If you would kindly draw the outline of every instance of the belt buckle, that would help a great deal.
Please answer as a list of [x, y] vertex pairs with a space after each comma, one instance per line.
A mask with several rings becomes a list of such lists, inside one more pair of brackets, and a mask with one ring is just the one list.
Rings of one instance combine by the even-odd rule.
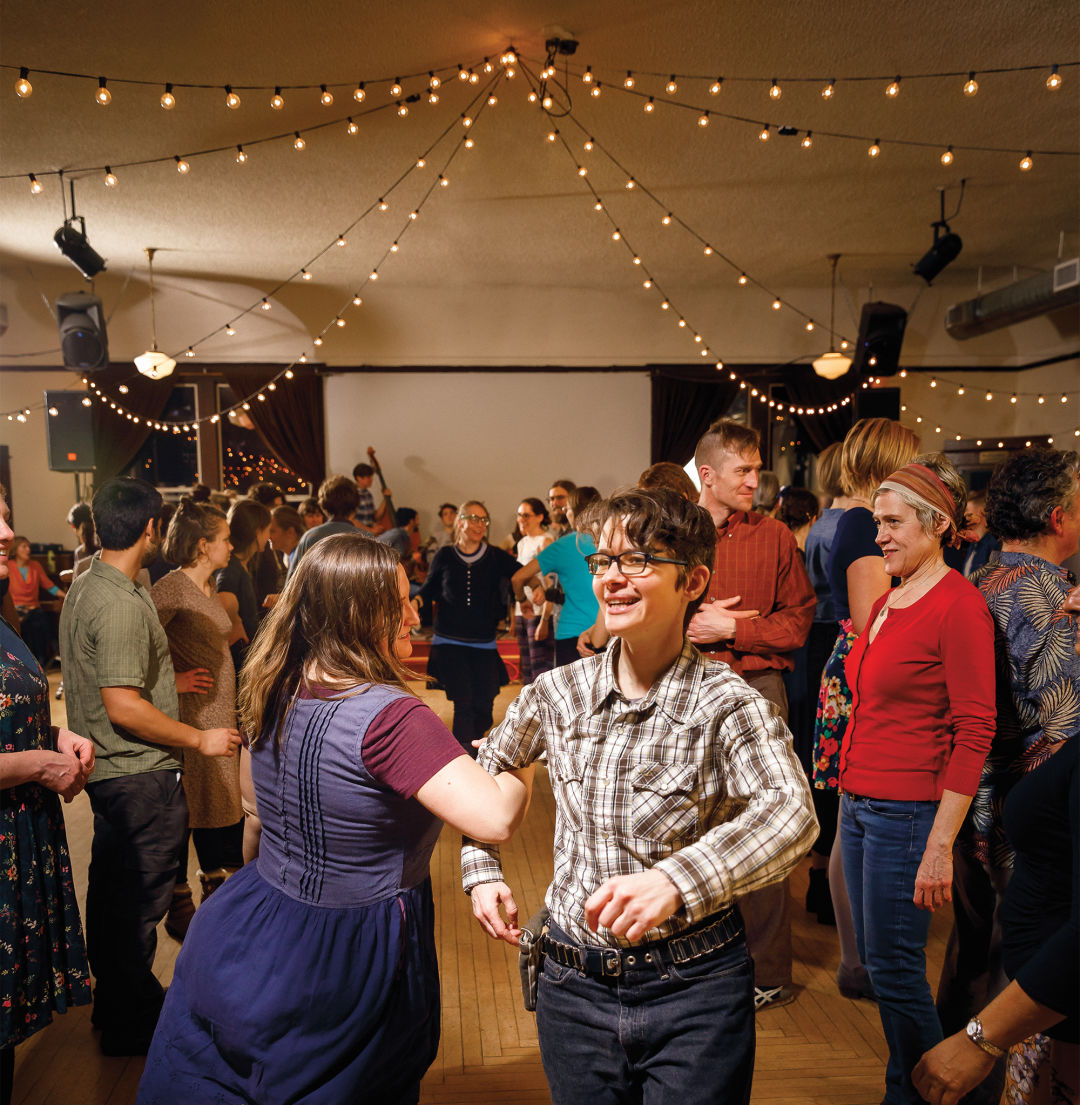
[[619, 977], [622, 972], [622, 958], [618, 949], [598, 947], [582, 946], [580, 950], [582, 968], [585, 972], [603, 977]]

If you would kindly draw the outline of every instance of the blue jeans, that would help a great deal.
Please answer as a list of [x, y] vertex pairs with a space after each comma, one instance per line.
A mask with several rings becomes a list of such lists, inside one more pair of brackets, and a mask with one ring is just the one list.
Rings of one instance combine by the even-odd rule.
[[938, 802], [875, 799], [843, 795], [841, 811], [841, 841], [844, 873], [853, 915], [860, 958], [867, 966], [878, 1000], [878, 1007], [889, 1052], [886, 1070], [886, 1102], [890, 1105], [919, 1105], [923, 1100], [911, 1084], [911, 1072], [924, 1052], [942, 1040], [942, 1033], [927, 977], [925, 950], [932, 913], [916, 908], [913, 901], [915, 878], [938, 807]]
[[[750, 1099], [755, 1043], [752, 964], [741, 936], [724, 947], [683, 964], [674, 964], [666, 954], [652, 953], [650, 963], [641, 955], [616, 978], [596, 978], [546, 958], [540, 980], [536, 1013], [541, 1056], [554, 1105], [746, 1105]], [[569, 943], [569, 938], [552, 925], [552, 938]]]

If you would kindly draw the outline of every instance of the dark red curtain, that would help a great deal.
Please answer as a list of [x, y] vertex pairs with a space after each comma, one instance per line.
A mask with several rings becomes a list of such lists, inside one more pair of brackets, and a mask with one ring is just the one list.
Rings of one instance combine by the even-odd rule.
[[[309, 483], [317, 485], [324, 479], [326, 463], [323, 394], [323, 378], [310, 366], [295, 366], [293, 380], [279, 379], [273, 396], [268, 402], [252, 402], [247, 413], [268, 447], [278, 460]], [[220, 370], [239, 401], [258, 392], [281, 372], [281, 366], [222, 365]]]
[[[108, 398], [140, 418], [139, 424], [120, 416], [92, 394], [92, 426], [95, 454], [95, 485], [99, 487], [128, 467], [151, 433], [148, 423], [161, 418], [176, 382], [172, 376], [155, 381], [138, 373], [131, 362], [125, 363], [110, 363], [108, 367], [93, 374], [92, 380]], [[122, 383], [130, 389], [124, 395], [118, 390]]]
[[[799, 407], [825, 408], [834, 403], [838, 404], [860, 384], [851, 372], [832, 382], [818, 376], [809, 365], [794, 365], [785, 370], [783, 380], [789, 403]], [[853, 423], [855, 406], [854, 402], [822, 415], [804, 416], [795, 415], [806, 437], [818, 452], [834, 442], [842, 440]]]
[[651, 462], [672, 461], [682, 466], [693, 456], [696, 444], [711, 422], [726, 414], [739, 390], [738, 384], [711, 366], [706, 368], [698, 365], [676, 366], [655, 366], [650, 369], [652, 402], [651, 449]]

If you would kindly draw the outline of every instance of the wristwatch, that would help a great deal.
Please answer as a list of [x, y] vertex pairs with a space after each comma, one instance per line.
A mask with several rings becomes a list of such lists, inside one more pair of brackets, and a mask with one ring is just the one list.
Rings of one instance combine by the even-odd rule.
[[972, 1017], [966, 1025], [966, 1033], [971, 1042], [987, 1054], [996, 1059], [1004, 1058], [1008, 1052], [984, 1038], [981, 1022], [978, 1017]]

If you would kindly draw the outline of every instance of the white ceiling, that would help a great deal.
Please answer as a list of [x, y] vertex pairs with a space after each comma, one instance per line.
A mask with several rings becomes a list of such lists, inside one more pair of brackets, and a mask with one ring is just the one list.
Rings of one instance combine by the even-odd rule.
[[[842, 0], [646, 2], [642, 0], [366, 3], [100, 3], [42, 1], [5, 5], [0, 62], [30, 68], [33, 96], [17, 100], [12, 69], [0, 70], [0, 293], [10, 317], [0, 363], [56, 364], [55, 331], [44, 301], [83, 284], [51, 242], [63, 215], [57, 168], [69, 170], [91, 243], [109, 262], [95, 289], [106, 303], [113, 359], [138, 353], [149, 341], [143, 248], [157, 246], [158, 338], [172, 352], [194, 344], [200, 359], [282, 360], [306, 351], [331, 364], [638, 363], [695, 359], [696, 348], [659, 307], [574, 169], [579, 162], [649, 272], [717, 355], [749, 361], [804, 358], [824, 347], [829, 253], [841, 253], [837, 329], [853, 335], [859, 305], [872, 293], [914, 308], [910, 355], [944, 363], [1019, 363], [1077, 347], [1075, 320], [960, 345], [942, 334], [944, 308], [987, 287], [1052, 266], [1064, 233], [1064, 257], [1077, 255], [1080, 68], [1062, 68], [1063, 88], [1047, 92], [1048, 65], [1080, 59], [1075, 3], [1047, 0], [880, 4]], [[552, 121], [528, 101], [525, 72], [497, 87], [498, 104], [477, 114], [472, 151], [459, 148], [415, 223], [407, 219], [465, 134], [459, 120], [478, 88], [452, 78], [456, 65], [497, 58], [511, 41], [534, 73], [550, 33], [572, 34], [581, 44], [571, 64], [572, 117]], [[953, 211], [963, 176], [968, 188], [951, 228], [965, 240], [963, 254], [922, 297], [910, 266], [930, 246], [941, 186]], [[819, 322], [812, 336], [796, 313], [770, 311], [771, 294], [734, 284], [740, 268]], [[284, 110], [270, 110], [269, 93], [240, 87], [324, 83], [336, 94], [328, 109], [313, 91], [287, 91]], [[107, 76], [114, 99], [107, 108], [93, 102], [97, 82], [49, 75], [40, 69]], [[221, 327], [282, 284], [271, 311], [237, 321], [237, 338], [224, 338]], [[405, 91], [426, 94], [399, 119], [386, 89], [406, 73]], [[1072, 157], [1036, 152], [1032, 171], [1019, 172], [1020, 153], [976, 152], [973, 146], [1072, 151]], [[675, 97], [663, 90], [672, 73], [727, 78], [720, 96], [708, 95], [709, 80], [682, 79]], [[963, 75], [917, 81], [917, 73], [977, 70], [978, 95], [962, 95]], [[737, 266], [732, 269], [681, 227], [660, 225], [668, 209]], [[316, 351], [310, 342], [345, 305], [347, 325]], [[652, 116], [620, 84], [631, 68], [637, 92], [657, 98]], [[904, 75], [897, 98], [884, 96], [885, 80], [845, 81], [844, 77]], [[446, 75], [437, 106], [426, 103], [427, 70]], [[607, 86], [596, 100], [578, 76], [586, 64]], [[177, 83], [174, 111], [157, 106], [165, 80]], [[347, 305], [376, 264], [381, 278], [363, 288], [359, 310]], [[711, 112], [707, 129], [672, 100]], [[224, 108], [225, 83], [240, 90], [241, 108]], [[626, 170], [657, 197], [625, 190]], [[819, 95], [828, 76], [839, 78], [831, 102]], [[363, 106], [349, 95], [356, 80], [367, 82]], [[192, 171], [180, 177], [173, 155], [188, 155]], [[985, 70], [1027, 65], [1034, 71], [994, 75]], [[781, 78], [782, 100], [767, 96], [772, 76]], [[951, 143], [957, 160], [946, 169], [938, 158]], [[344, 250], [331, 246], [336, 234], [352, 225]], [[446, 129], [421, 171], [412, 166]], [[391, 207], [358, 220], [383, 195]], [[768, 144], [756, 138], [764, 120], [775, 130]], [[881, 157], [866, 156], [870, 138], [881, 138]], [[41, 195], [29, 194], [30, 171], [44, 184]], [[310, 283], [290, 278], [312, 261]], [[305, 134], [305, 151], [291, 148], [295, 129]], [[797, 138], [774, 133], [782, 123], [798, 128]], [[120, 183], [103, 187], [106, 163]], [[251, 159], [234, 163], [239, 142]], [[360, 131], [345, 133], [350, 112]]]

